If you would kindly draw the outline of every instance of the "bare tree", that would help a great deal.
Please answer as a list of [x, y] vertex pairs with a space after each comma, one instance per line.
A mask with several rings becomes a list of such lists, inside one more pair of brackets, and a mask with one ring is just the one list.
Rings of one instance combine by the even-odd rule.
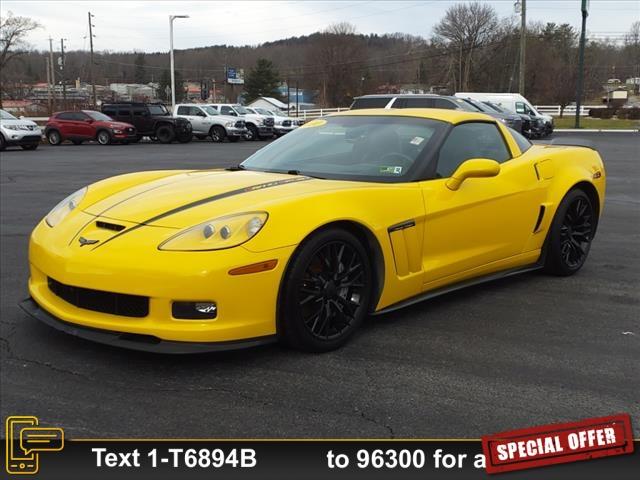
[[[27, 17], [15, 16], [9, 11], [6, 16], [0, 19], [0, 72], [4, 72], [8, 63], [26, 51], [28, 46], [25, 40], [26, 35], [35, 29], [40, 28], [40, 24]], [[0, 109], [2, 106], [2, 78], [0, 74]]]
[[491, 39], [498, 25], [498, 17], [494, 8], [489, 5], [476, 2], [468, 4], [456, 4], [447, 9], [445, 16], [434, 28], [435, 41], [446, 44], [457, 56], [458, 69], [457, 74], [457, 83], [461, 91], [468, 90], [472, 71], [473, 60], [477, 49], [487, 44]]
[[640, 21], [634, 21], [631, 26], [624, 38], [625, 45], [628, 46], [636, 47], [636, 48], [640, 47]]

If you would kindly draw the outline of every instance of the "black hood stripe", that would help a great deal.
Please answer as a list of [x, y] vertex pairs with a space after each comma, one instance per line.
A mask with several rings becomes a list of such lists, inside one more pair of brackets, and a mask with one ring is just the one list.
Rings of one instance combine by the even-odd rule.
[[117, 238], [122, 235], [167, 217], [186, 210], [219, 200], [241, 194], [292, 183], [311, 180], [313, 177], [300, 176], [295, 177], [282, 180], [268, 182], [251, 186], [241, 188], [218, 194], [195, 201], [189, 203], [179, 207], [177, 207], [155, 216], [120, 232], [101, 243], [95, 246], [92, 251]]

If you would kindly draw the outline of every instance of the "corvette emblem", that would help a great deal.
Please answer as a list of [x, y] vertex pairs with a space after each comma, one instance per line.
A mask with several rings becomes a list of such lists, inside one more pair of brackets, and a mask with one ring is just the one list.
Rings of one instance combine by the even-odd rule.
[[86, 238], [81, 236], [80, 238], [79, 236], [79, 242], [81, 247], [87, 245], [91, 245], [95, 244], [99, 242], [99, 240], [91, 239], [86, 239]]

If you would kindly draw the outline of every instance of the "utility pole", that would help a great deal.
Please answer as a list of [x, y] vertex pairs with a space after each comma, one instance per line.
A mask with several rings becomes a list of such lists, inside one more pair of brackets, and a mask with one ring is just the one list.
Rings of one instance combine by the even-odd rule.
[[297, 79], [296, 81], [296, 87], [295, 85], [296, 93], [296, 117], [299, 117], [299, 83]]
[[524, 96], [525, 92], [526, 54], [526, 0], [519, 0], [516, 4], [516, 8], [520, 7], [521, 21], [520, 53], [519, 62], [519, 94]]
[[290, 111], [290, 85], [289, 78], [286, 79], [287, 85], [287, 115], [289, 115]]
[[48, 104], [48, 114], [50, 117], [53, 112], [52, 109], [52, 98], [51, 79], [51, 75], [50, 62], [49, 57], [45, 57], [46, 63], [46, 73], [47, 83], [48, 101], [47, 106]]
[[61, 46], [61, 55], [60, 62], [61, 78], [63, 94], [63, 108], [67, 108], [66, 88], [64, 68], [65, 64], [64, 51], [64, 38], [60, 38]]
[[53, 95], [51, 107], [51, 114], [55, 108], [56, 90], [55, 71], [53, 51], [53, 39], [49, 36], [49, 47], [50, 45], [49, 54], [49, 61], [48, 66], [50, 70], [51, 86], [53, 90]]
[[586, 31], [586, 21], [588, 14], [588, 0], [582, 0], [581, 4], [582, 22], [579, 50], [579, 63], [578, 67], [577, 90], [575, 122], [575, 128], [580, 128], [580, 120], [581, 106], [583, 91], [584, 69], [584, 54], [586, 38], [585, 39]]
[[189, 18], [189, 15], [169, 15], [170, 31], [170, 53], [171, 87], [171, 93], [172, 109], [172, 113], [175, 109], [175, 80], [174, 59], [173, 36], [173, 23], [176, 18]]
[[94, 81], [93, 66], [94, 68], [94, 52], [93, 47], [92, 20], [93, 15], [88, 11], [89, 34], [90, 44], [90, 65], [89, 69], [90, 81], [92, 88], [92, 98], [93, 108], [95, 109], [97, 108], [96, 87]]

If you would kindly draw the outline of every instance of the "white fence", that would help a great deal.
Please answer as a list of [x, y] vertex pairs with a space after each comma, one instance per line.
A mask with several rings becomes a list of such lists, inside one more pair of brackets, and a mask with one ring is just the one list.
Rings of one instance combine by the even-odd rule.
[[[297, 118], [308, 120], [322, 117], [332, 113], [336, 113], [349, 110], [348, 106], [339, 108], [330, 108], [306, 110], [299, 111]], [[555, 116], [560, 116], [561, 107], [558, 105], [536, 105], [535, 107], [540, 113]], [[581, 106], [580, 116], [589, 116], [589, 109], [606, 108], [604, 105], [585, 105], [587, 106]], [[576, 106], [567, 106], [564, 110], [564, 116], [575, 116]], [[45, 123], [48, 121], [48, 117], [31, 117], [28, 119], [41, 123]], [[289, 114], [295, 118], [296, 114], [294, 111]]]

